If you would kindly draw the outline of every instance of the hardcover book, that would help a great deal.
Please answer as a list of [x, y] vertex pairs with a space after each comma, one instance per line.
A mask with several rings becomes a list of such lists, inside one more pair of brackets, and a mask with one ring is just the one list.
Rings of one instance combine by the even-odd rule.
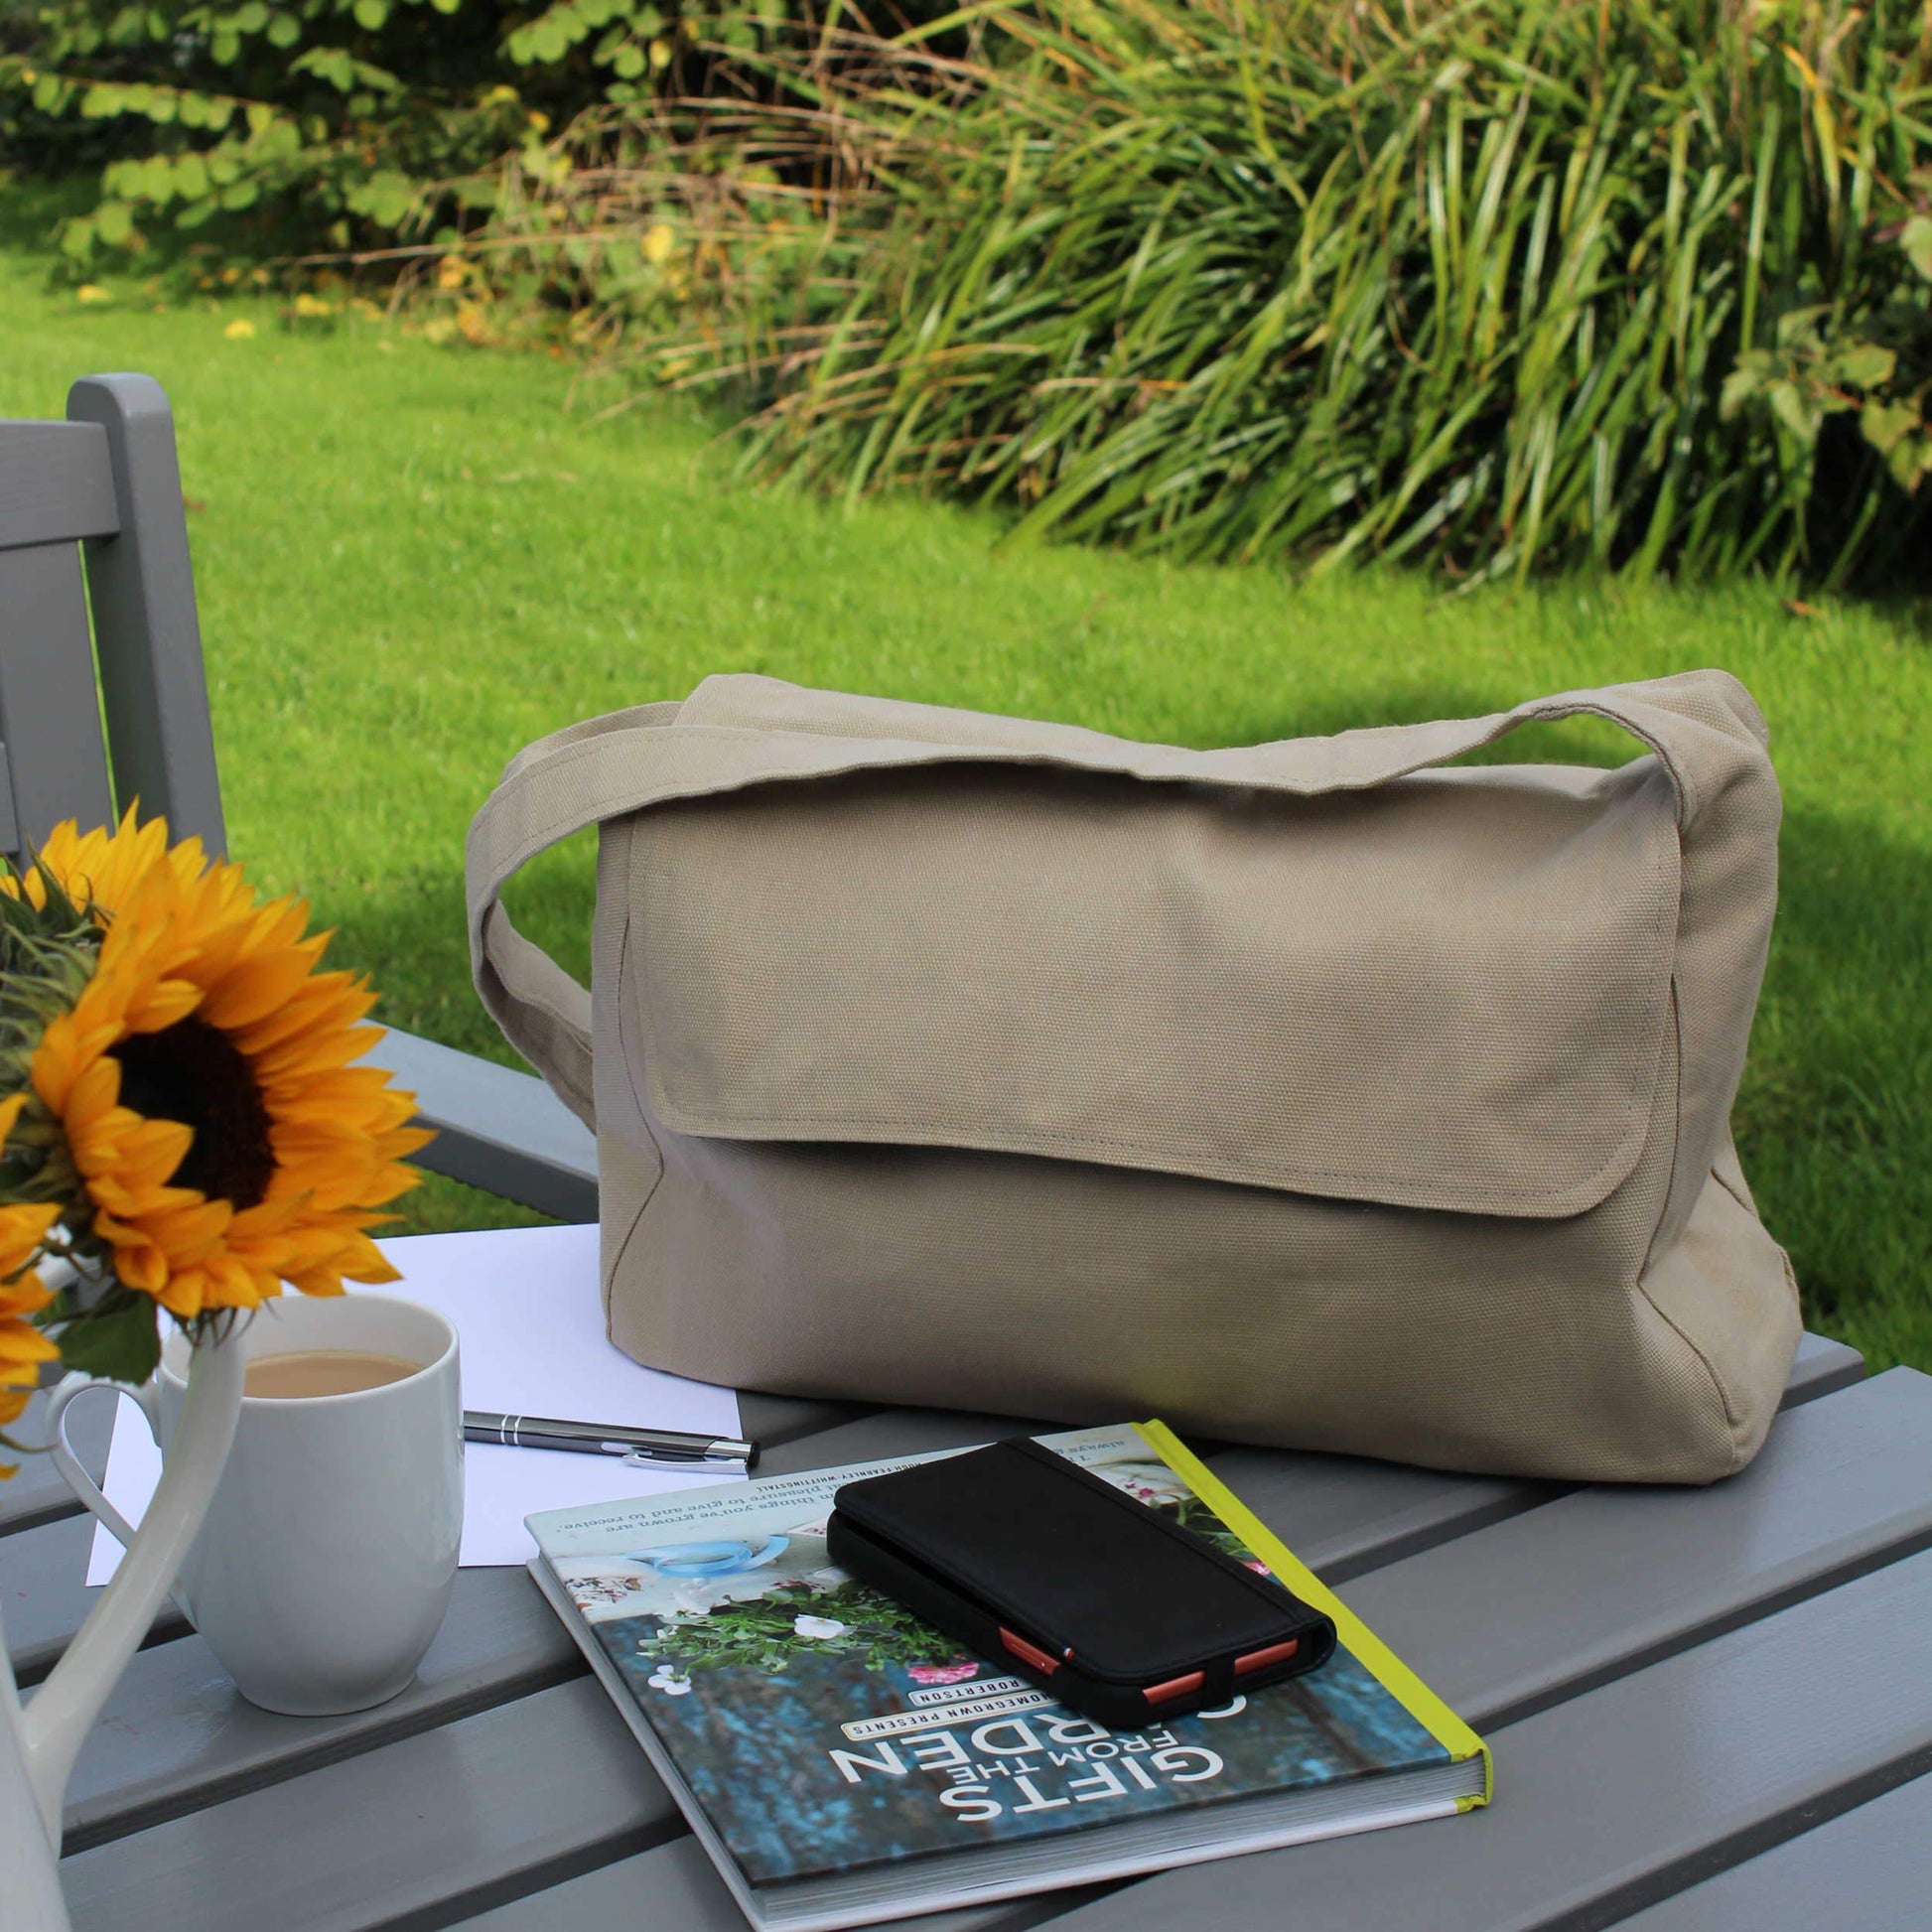
[[1288, 1587], [1334, 1618], [1340, 1642], [1320, 1669], [1196, 1715], [1120, 1732], [1078, 1716], [994, 1662], [971, 1654], [829, 1563], [824, 1528], [840, 1485], [933, 1457], [908, 1457], [529, 1517], [540, 1552], [530, 1571], [571, 1629], [750, 1920], [778, 1932], [821, 1932], [1459, 1812], [1489, 1799], [1487, 1747], [1160, 1424], [1066, 1431], [1037, 1440]]

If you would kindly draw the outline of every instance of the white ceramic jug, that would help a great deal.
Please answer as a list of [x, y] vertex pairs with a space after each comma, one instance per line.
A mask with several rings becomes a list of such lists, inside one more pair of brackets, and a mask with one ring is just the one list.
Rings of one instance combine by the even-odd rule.
[[189, 1372], [187, 1396], [159, 1483], [127, 1556], [85, 1622], [44, 1684], [22, 1706], [0, 1632], [0, 1859], [7, 1932], [69, 1932], [58, 1871], [64, 1793], [83, 1740], [174, 1583], [211, 1501], [233, 1437], [242, 1395], [244, 1360], [237, 1336], [198, 1344]]

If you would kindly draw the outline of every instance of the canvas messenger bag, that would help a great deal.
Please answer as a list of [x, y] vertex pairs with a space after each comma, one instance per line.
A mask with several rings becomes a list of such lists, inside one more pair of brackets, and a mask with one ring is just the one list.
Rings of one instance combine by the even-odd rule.
[[[475, 977], [503, 1033], [598, 1135], [605, 1303], [615, 1342], [651, 1365], [733, 1386], [1076, 1421], [1151, 1415], [1210, 1437], [1548, 1477], [1707, 1481], [1745, 1463], [1777, 1407], [1800, 1327], [1787, 1260], [1757, 1219], [1727, 1129], [1773, 920], [1780, 800], [1757, 708], [1732, 677], [1701, 672], [1537, 700], [1491, 716], [1206, 752], [1122, 741], [1082, 729], [806, 689], [745, 674], [555, 734], [514, 759], [470, 835], [469, 899]], [[498, 894], [533, 854], [593, 823], [601, 828], [592, 996], [512, 928]], [[1648, 750], [1620, 767], [1448, 763], [1529, 722], [1582, 713], [1612, 721]]]

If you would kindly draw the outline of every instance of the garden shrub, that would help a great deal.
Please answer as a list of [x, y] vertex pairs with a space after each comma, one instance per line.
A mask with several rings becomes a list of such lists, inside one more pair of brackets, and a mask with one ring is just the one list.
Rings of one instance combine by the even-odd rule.
[[[767, 81], [783, 117], [704, 102], [673, 135], [685, 166], [667, 175], [663, 106], [586, 122], [579, 175], [531, 189], [498, 222], [604, 240], [604, 342], [646, 380], [713, 384], [745, 417], [753, 467], [850, 494], [903, 483], [1011, 505], [1020, 529], [1213, 559], [1279, 558], [1317, 569], [1368, 556], [1428, 558], [1464, 583], [1566, 564], [1713, 577], [1752, 570], [1864, 582], [1924, 556], [1925, 390], [1932, 375], [1932, 223], [1926, 215], [1928, 9], [1900, 0], [1415, 0], [1403, 9], [1290, 0], [1030, 0], [980, 9], [982, 54], [941, 60], [919, 32], [824, 63], [824, 37], [779, 39], [741, 64]], [[643, 301], [611, 235], [659, 224], [677, 300]]]
[[[504, 156], [520, 154], [525, 177], [548, 180], [569, 163], [556, 151], [555, 133], [590, 103], [624, 105], [673, 75], [695, 36], [672, 0], [44, 0], [0, 17], [0, 132], [15, 155], [50, 172], [98, 171], [99, 198], [66, 224], [62, 246], [81, 265], [195, 230], [206, 252], [242, 264], [304, 252], [362, 250], [472, 230], [495, 204]], [[757, 39], [750, 0], [711, 0], [706, 35], [730, 51]]]

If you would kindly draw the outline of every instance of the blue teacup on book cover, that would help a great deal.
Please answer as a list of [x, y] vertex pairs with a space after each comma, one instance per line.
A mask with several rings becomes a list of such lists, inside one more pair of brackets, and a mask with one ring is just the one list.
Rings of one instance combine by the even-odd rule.
[[[1207, 1713], [1113, 1732], [955, 1643], [829, 1563], [824, 1528], [838, 1486], [919, 1457], [530, 1518], [545, 1559], [699, 1806], [753, 1887], [1014, 1841], [1037, 1841], [1131, 1820], [1465, 1763], [1459, 1793], [1402, 1815], [1451, 1812], [1487, 1795], [1487, 1759], [1475, 1738], [1343, 1611], [1336, 1654], [1319, 1670]], [[1255, 1568], [1328, 1609], [1335, 1599], [1224, 1493], [1212, 1480], [1165, 1430], [1121, 1425], [1041, 1437], [1041, 1442]]]

